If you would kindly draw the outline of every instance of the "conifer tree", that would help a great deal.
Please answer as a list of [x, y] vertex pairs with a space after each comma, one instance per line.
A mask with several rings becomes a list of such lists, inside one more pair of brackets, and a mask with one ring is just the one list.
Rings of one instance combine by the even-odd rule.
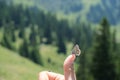
[[87, 77], [86, 66], [87, 61], [86, 58], [86, 53], [83, 48], [82, 50], [81, 48], [82, 52], [81, 57], [80, 57], [78, 62], [79, 64], [77, 71], [77, 74], [76, 75], [78, 80], [87, 80], [86, 75]]
[[116, 36], [116, 30], [115, 28], [112, 36], [112, 40], [113, 46], [112, 44], [113, 51], [116, 51], [117, 49]]
[[95, 79], [96, 80], [115, 80], [116, 72], [115, 74], [114, 65], [112, 59], [111, 53], [110, 49], [111, 51], [111, 37], [110, 30], [110, 26], [106, 18], [104, 18], [101, 23], [101, 28], [98, 32], [98, 34], [96, 34], [95, 44], [94, 49], [93, 62], [91, 70], [93, 74], [93, 76]]
[[15, 33], [15, 29], [14, 22], [11, 21], [9, 25], [10, 25], [9, 32], [11, 39], [12, 42], [15, 42], [16, 40]]
[[31, 56], [31, 60], [36, 63], [42, 65], [43, 65], [41, 55], [40, 56], [39, 50], [37, 46], [33, 46], [32, 49], [31, 54], [30, 52]]
[[39, 52], [37, 41], [36, 35], [37, 36], [36, 28], [35, 27], [31, 27], [31, 33], [29, 38], [30, 42], [31, 50], [30, 55], [30, 59], [34, 62], [38, 64], [43, 65], [41, 56]]
[[1, 44], [3, 46], [9, 49], [13, 50], [13, 48], [10, 38], [10, 36], [6, 35], [8, 34], [4, 32], [3, 37]]
[[3, 38], [1, 44], [5, 47], [9, 49], [13, 50], [13, 47], [11, 37], [11, 32], [13, 31], [9, 30], [12, 28], [9, 29], [8, 25], [5, 23], [4, 26]]
[[28, 58], [30, 58], [30, 55], [28, 47], [29, 47], [26, 39], [24, 37], [23, 42], [23, 43], [20, 47], [19, 52], [21, 56]]
[[75, 75], [77, 75], [77, 79], [80, 80], [87, 80], [86, 75], [87, 75], [86, 72], [86, 62], [87, 64], [86, 57], [86, 51], [85, 53], [86, 47], [86, 36], [83, 30], [83, 27], [85, 26], [78, 26], [77, 28], [76, 26], [76, 30], [75, 33], [76, 31], [75, 40], [75, 44], [81, 45], [80, 46], [81, 51], [82, 50], [81, 58], [80, 56], [78, 60], [79, 65], [77, 70], [77, 74]]
[[17, 41], [16, 40], [15, 33], [15, 31], [12, 31], [11, 36], [12, 43], [13, 42]]
[[58, 53], [62, 53], [66, 54], [66, 47], [64, 41], [64, 40], [61, 34], [57, 36], [58, 38], [57, 47], [58, 45]]
[[19, 32], [19, 36], [20, 38], [24, 38], [25, 34], [24, 36], [25, 32], [25, 29], [22, 25], [19, 30], [21, 30]]
[[[47, 26], [45, 29], [45, 33], [44, 34], [47, 39], [46, 44], [51, 44], [52, 42], [52, 32], [50, 26]], [[48, 22], [48, 24], [49, 24], [49, 23]]]
[[37, 39], [36, 38], [37, 34], [35, 29], [36, 28], [32, 26], [31, 29], [30, 38], [29, 36], [30, 44], [33, 45], [37, 45]]
[[117, 72], [116, 70], [117, 75], [117, 79], [115, 80], [120, 80], [120, 56], [119, 52], [120, 52], [118, 47], [118, 43], [115, 41], [117, 41], [116, 38], [116, 32], [117, 34], [116, 29], [114, 29], [112, 36], [112, 48], [114, 59], [115, 62], [114, 62], [116, 66], [116, 68]]
[[74, 44], [79, 44], [80, 45], [81, 41], [80, 43], [81, 39], [81, 30], [80, 26], [75, 26], [74, 33]]

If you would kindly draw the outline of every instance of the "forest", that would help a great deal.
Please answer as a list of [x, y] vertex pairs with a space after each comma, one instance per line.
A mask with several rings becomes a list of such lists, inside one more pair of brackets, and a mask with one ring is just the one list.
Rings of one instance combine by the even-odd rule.
[[[46, 50], [48, 45], [52, 47], [50, 49], [55, 48], [54, 54], [58, 56], [52, 56], [56, 58], [60, 56], [64, 56], [64, 58], [71, 53], [67, 50], [70, 44], [71, 46], [69, 50], [76, 44], [78, 44], [79, 45], [82, 52], [80, 58], [79, 56], [75, 62], [75, 64], [77, 80], [120, 80], [120, 53], [119, 46], [120, 48], [120, 43], [116, 41], [116, 30], [115, 28], [111, 30], [111, 25], [107, 19], [106, 17], [103, 17], [101, 21], [99, 22], [99, 26], [97, 26], [93, 28], [91, 24], [92, 23], [85, 22], [87, 23], [80, 22], [82, 23], [78, 23], [70, 24], [67, 19], [60, 19], [62, 20], [57, 19], [55, 15], [50, 13], [46, 13], [36, 7], [25, 7], [21, 4], [22, 5], [15, 5], [11, 2], [7, 3], [5, 0], [0, 1], [0, 45], [1, 47], [0, 54], [4, 55], [4, 52], [2, 52], [2, 48], [4, 48], [8, 50], [8, 54], [12, 55], [16, 53], [19, 56], [28, 60], [36, 65], [44, 68], [47, 69], [49, 65], [50, 64], [58, 67], [59, 63], [56, 62], [50, 57], [47, 58], [47, 63], [46, 63], [44, 58], [41, 53], [43, 48], [40, 47], [44, 47]], [[3, 61], [4, 62], [1, 61], [5, 59], [9, 58], [5, 56], [4, 59], [1, 56], [0, 67], [0, 80], [9, 80], [5, 78], [7, 74], [3, 74], [2, 70], [5, 62]], [[46, 54], [44, 55], [46, 56], [52, 54], [52, 51]], [[13, 53], [9, 53], [9, 51], [15, 52]], [[27, 78], [25, 78], [29, 80], [31, 79]], [[56, 68], [55, 72], [58, 69]], [[19, 79], [22, 80], [26, 80], [24, 79]]]

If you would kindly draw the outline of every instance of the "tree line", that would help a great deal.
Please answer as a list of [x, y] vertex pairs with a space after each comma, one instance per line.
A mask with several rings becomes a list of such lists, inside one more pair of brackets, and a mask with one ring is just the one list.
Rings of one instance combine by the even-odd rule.
[[[92, 30], [90, 24], [82, 23], [78, 23], [71, 25], [66, 21], [68, 20], [56, 20], [58, 19], [54, 15], [49, 13], [45, 13], [37, 8], [35, 7], [24, 8], [23, 5], [16, 5], [8, 4], [3, 0], [4, 1], [0, 1], [0, 28], [3, 32], [3, 34], [0, 40], [0, 44], [5, 47], [11, 50], [16, 51], [22, 56], [31, 60], [36, 63], [41, 65], [44, 66], [40, 52], [40, 50], [39, 46], [42, 44], [47, 44], [54, 45], [58, 48], [57, 52], [59, 53], [57, 54], [62, 54], [66, 55], [66, 43], [69, 42], [80, 45], [82, 52], [81, 56], [80, 57], [77, 61], [79, 65], [77, 71], [77, 79], [80, 80], [118, 80], [120, 79], [119, 56], [118, 57], [120, 51], [119, 50], [117, 46], [120, 46], [116, 43], [116, 39], [115, 37], [116, 35], [115, 30], [111, 35], [110, 29], [110, 25], [106, 18], [103, 19], [100, 24], [102, 26], [97, 30]], [[16, 47], [15, 43], [16, 44], [18, 45]]]
[[[113, 30], [112, 34], [110, 31], [111, 31], [110, 29], [110, 25], [106, 18], [103, 18], [100, 23], [100, 27], [99, 28], [94, 30], [94, 36], [92, 44], [92, 47], [88, 49], [90, 49], [91, 50], [87, 50], [83, 51], [83, 55], [82, 53], [81, 56], [78, 63], [79, 63], [79, 68], [78, 66], [77, 74], [78, 80], [118, 80], [120, 79], [119, 75], [120, 76], [119, 70], [120, 68], [118, 67], [119, 61], [119, 57], [117, 57], [119, 52], [118, 47], [116, 41], [116, 30]], [[83, 47], [82, 50], [86, 49], [86, 47]], [[88, 59], [89, 58], [91, 59]]]
[[[23, 5], [18, 5], [8, 4], [7, 5], [5, 1], [0, 1], [0, 12], [2, 16], [0, 16], [0, 28], [3, 29], [3, 36], [0, 43], [1, 43], [1, 45], [7, 48], [12, 50], [17, 51], [21, 54], [20, 55], [28, 58], [32, 60], [37, 63], [42, 63], [42, 62], [39, 58], [37, 53], [39, 52], [38, 48], [40, 44], [49, 44], [54, 45], [58, 47], [58, 54], [66, 54], [66, 42], [76, 42], [76, 44], [78, 39], [80, 41], [80, 45], [85, 45], [82, 43], [86, 43], [86, 41], [89, 45], [86, 46], [90, 46], [90, 42], [92, 34], [90, 30], [89, 25], [85, 25], [78, 24], [70, 26], [67, 20], [57, 20], [57, 17], [56, 19], [55, 15], [49, 13], [45, 13], [37, 8], [36, 7], [32, 7], [24, 8]], [[18, 43], [18, 47], [14, 46], [15, 43]], [[37, 56], [36, 59], [33, 59], [36, 57], [31, 57], [33, 56]], [[30, 32], [26, 32], [29, 28]], [[34, 51], [37, 50], [36, 52]], [[88, 38], [90, 39], [87, 39]], [[39, 55], [40, 57], [40, 54]]]

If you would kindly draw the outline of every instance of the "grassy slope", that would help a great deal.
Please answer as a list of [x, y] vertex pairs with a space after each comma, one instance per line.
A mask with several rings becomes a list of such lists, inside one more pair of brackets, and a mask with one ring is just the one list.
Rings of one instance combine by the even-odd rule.
[[[71, 48], [72, 48], [72, 44], [68, 44], [67, 47], [67, 55], [59, 54], [58, 56], [57, 51], [57, 47], [52, 45], [41, 45], [40, 50], [41, 50], [41, 54], [43, 59], [44, 65], [48, 71], [49, 70], [56, 72], [63, 73], [63, 63], [68, 54], [70, 54]], [[48, 63], [48, 59], [52, 60], [50, 61], [52, 62]]]
[[[35, 64], [29, 60], [24, 58], [20, 56], [16, 53], [9, 50], [1, 46], [0, 47], [0, 80], [37, 80], [38, 74], [39, 72], [43, 70], [47, 70], [60, 73], [63, 73], [63, 65], [64, 59], [65, 59], [67, 55], [60, 55], [56, 54], [57, 52], [56, 53], [57, 49], [56, 46], [46, 45], [41, 45], [40, 49], [41, 51], [40, 50], [42, 57], [42, 59], [44, 63], [44, 67], [39, 66]], [[72, 46], [72, 44], [69, 44], [68, 47], [67, 52], [68, 50], [68, 54], [69, 53]], [[51, 60], [49, 64], [48, 62], [48, 57]]]
[[[67, 43], [67, 55], [59, 54], [57, 54], [57, 47], [53, 45], [40, 45], [40, 53], [42, 57], [42, 60], [44, 64], [44, 66], [42, 67], [35, 64], [29, 60], [22, 57], [18, 55], [18, 53], [13, 52], [1, 46], [0, 47], [0, 80], [16, 80], [14, 79], [21, 80], [33, 80], [37, 79], [37, 75], [40, 71], [45, 70], [56, 72], [63, 74], [63, 63], [68, 54], [70, 54], [70, 52], [72, 48], [73, 45], [71, 43]], [[18, 37], [17, 40], [14, 45], [17, 49], [20, 44], [21, 44], [21, 41]], [[3, 29], [0, 29], [0, 42], [2, 39]], [[27, 29], [27, 34], [29, 34], [29, 29]], [[18, 31], [16, 31], [16, 35], [18, 35]], [[49, 59], [49, 63], [48, 61]], [[76, 64], [75, 66], [77, 66]], [[77, 69], [76, 67], [75, 69]]]
[[44, 68], [35, 64], [28, 60], [24, 58], [19, 56], [18, 54], [4, 48], [0, 46], [0, 80], [37, 80], [37, 78], [39, 71], [43, 70]]

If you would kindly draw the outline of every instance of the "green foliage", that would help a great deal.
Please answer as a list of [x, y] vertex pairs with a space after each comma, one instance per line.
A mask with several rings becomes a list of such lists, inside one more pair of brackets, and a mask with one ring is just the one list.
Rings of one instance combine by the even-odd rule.
[[111, 54], [111, 37], [110, 30], [110, 26], [107, 20], [104, 18], [101, 23], [101, 27], [98, 31], [96, 35], [94, 48], [94, 53], [93, 57], [92, 70], [91, 70], [95, 79], [96, 80], [115, 80], [116, 76], [115, 69], [113, 62], [113, 60]]
[[32, 26], [31, 28], [31, 32], [29, 37], [30, 43], [32, 46], [37, 45], [37, 37], [36, 39], [37, 33], [35, 27]]
[[[47, 13], [45, 14], [36, 7], [24, 8], [23, 9], [23, 5], [10, 5], [4, 4], [5, 9], [1, 9], [1, 10], [3, 13], [3, 17], [1, 17], [1, 21], [8, 24], [9, 23], [12, 21], [14, 23], [13, 28], [14, 26], [14, 29], [19, 31], [19, 35], [18, 36], [22, 39], [26, 34], [24, 30], [26, 29], [26, 27], [37, 25], [38, 26], [38, 30], [37, 31], [39, 32], [40, 38], [41, 42], [44, 42], [44, 38], [46, 38], [46, 43], [49, 44], [53, 43], [53, 42], [57, 44], [57, 42], [59, 42], [57, 38], [59, 33], [60, 34], [61, 34], [64, 39], [63, 41], [73, 41], [74, 39], [73, 35], [76, 31], [70, 26], [75, 26], [73, 25], [69, 26], [68, 22], [66, 21], [68, 20], [60, 20], [62, 21], [57, 20], [57, 19], [54, 15]], [[31, 30], [31, 31], [30, 35], [27, 35], [31, 37], [30, 39], [29, 37], [30, 41], [30, 42], [34, 43], [37, 41], [31, 40], [36, 38], [31, 38], [34, 37], [38, 34], [38, 32], [36, 35], [36, 31], [33, 31], [35, 29]], [[15, 41], [14, 35], [13, 34], [12, 40]], [[84, 35], [84, 33], [79, 34], [78, 32], [78, 36], [80, 35]], [[5, 16], [4, 13], [7, 13]], [[88, 40], [90, 41], [90, 39], [85, 39]], [[86, 36], [88, 36], [87, 34]]]
[[1, 45], [8, 48], [9, 49], [13, 50], [13, 47], [10, 40], [8, 35], [4, 33], [2, 43], [1, 41]]
[[32, 25], [31, 30], [30, 37], [29, 37], [31, 49], [30, 54], [30, 59], [34, 62], [38, 64], [43, 65], [43, 64], [40, 53], [39, 52], [37, 40], [37, 32], [36, 27], [33, 27]]
[[112, 41], [113, 45], [112, 43], [113, 50], [115, 53], [117, 49], [116, 36], [116, 29], [115, 29], [112, 36]]
[[120, 53], [120, 48], [119, 50], [120, 44], [117, 44], [117, 48], [115, 60], [117, 61], [115, 61], [116, 65], [116, 69], [118, 80], [120, 79], [120, 55], [119, 57]]
[[37, 46], [33, 46], [32, 49], [31, 54], [30, 52], [31, 56], [31, 60], [38, 64], [43, 65], [42, 59], [40, 53], [39, 55], [39, 50]]
[[[79, 44], [80, 46], [81, 51], [82, 49], [82, 53], [80, 57], [79, 57], [77, 62], [79, 63], [78, 68], [76, 74], [77, 72], [76, 76], [77, 74], [77, 79], [80, 80], [87, 80], [88, 78], [88, 73], [87, 68], [88, 70], [87, 66], [88, 62], [87, 59], [88, 61], [87, 56], [87, 51], [89, 46], [91, 46], [88, 44], [92, 42], [88, 41], [87, 43], [87, 37], [89, 37], [87, 36], [91, 37], [91, 33], [88, 34], [87, 30], [88, 32], [88, 28], [86, 28], [91, 26], [85, 26], [87, 25], [83, 24], [79, 26], [77, 26], [75, 27], [75, 31], [74, 35], [75, 41], [74, 40], [75, 43], [73, 44]], [[92, 39], [90, 38], [88, 38], [88, 39]]]
[[24, 38], [25, 36], [25, 28], [24, 27], [20, 27], [19, 31], [20, 29], [19, 34], [18, 36], [21, 38]]
[[30, 58], [29, 47], [26, 39], [24, 39], [23, 43], [20, 47], [19, 52], [20, 55], [27, 58]]
[[78, 80], [87, 80], [87, 75], [86, 68], [87, 70], [86, 66], [87, 68], [86, 63], [87, 65], [86, 57], [86, 53], [84, 52], [82, 52], [81, 57], [79, 59], [79, 63], [80, 63], [77, 70], [77, 74], [76, 75]]
[[[9, 28], [9, 34], [11, 38], [11, 41], [14, 42], [16, 41], [15, 30], [14, 22], [11, 21], [9, 24], [10, 28]], [[8, 27], [6, 28], [4, 29], [8, 29]]]
[[12, 28], [14, 27], [10, 26], [10, 29], [8, 25], [10, 24], [5, 24], [4, 27], [3, 38], [1, 44], [9, 49], [14, 50], [13, 44], [12, 44], [15, 40], [16, 38], [15, 37], [14, 30]]
[[[24, 33], [23, 43], [20, 47], [20, 48], [19, 52], [21, 56], [25, 57], [38, 64], [43, 65], [42, 60], [39, 53], [39, 49], [37, 48], [37, 44], [36, 35], [34, 27], [32, 27], [31, 31], [32, 29], [32, 31], [30, 35], [30, 45], [28, 44], [28, 40], [26, 38]], [[31, 50], [29, 50], [30, 47]]]
[[80, 26], [75, 26], [75, 28], [74, 33], [75, 31], [74, 36], [74, 44], [79, 44], [80, 46], [81, 38], [81, 31], [82, 31]]
[[116, 40], [117, 42], [116, 38], [116, 34], [117, 32], [115, 28], [112, 34], [112, 44], [113, 42], [112, 46], [112, 50], [113, 54], [112, 55], [114, 59], [115, 69], [116, 67], [117, 79], [115, 80], [119, 80], [120, 78], [120, 74], [119, 70], [120, 72], [120, 66], [119, 68], [120, 64], [119, 66], [120, 62], [120, 59], [119, 54], [120, 56], [119, 52], [120, 54], [119, 48], [119, 44], [117, 44]]
[[44, 35], [47, 40], [45, 43], [47, 44], [51, 44], [52, 42], [52, 32], [50, 26], [48, 24], [48, 26], [45, 30], [45, 31]]
[[[94, 51], [93, 60], [93, 65], [92, 69], [93, 73], [89, 73], [89, 70], [91, 63], [92, 56], [87, 48], [91, 47], [92, 40], [93, 34], [89, 24], [83, 23], [78, 24], [74, 24], [70, 23], [72, 25], [69, 25], [67, 20], [57, 20], [56, 16], [49, 13], [45, 13], [37, 8], [32, 6], [26, 8], [22, 6], [24, 5], [13, 5], [10, 3], [9, 5], [4, 2], [0, 2], [0, 26], [3, 30], [4, 31], [0, 31], [0, 37], [2, 41], [2, 45], [7, 48], [13, 50], [13, 46], [11, 45], [17, 45], [17, 50], [19, 47], [19, 54], [25, 57], [22, 57], [17, 55], [18, 57], [14, 56], [14, 52], [12, 52], [1, 47], [0, 48], [0, 53], [2, 54], [2, 58], [0, 55], [0, 64], [3, 66], [0, 66], [0, 75], [2, 75], [2, 78], [6, 80], [16, 80], [16, 78], [20, 80], [24, 80], [36, 79], [35, 75], [39, 72], [39, 68], [34, 67], [34, 65], [37, 65], [30, 62], [31, 65], [28, 65], [29, 61], [27, 61], [23, 58], [27, 58], [36, 63], [44, 66], [47, 70], [50, 70], [62, 73], [64, 59], [68, 56], [66, 55], [61, 55], [64, 54], [69, 54], [73, 44], [79, 44], [82, 52], [81, 56], [78, 58], [77, 63], [74, 68], [77, 70], [77, 79], [80, 80], [94, 80], [91, 75], [93, 74], [93, 75], [98, 77], [102, 75], [107, 79], [100, 79], [103, 80], [108, 80], [107, 76], [108, 77], [109, 77], [113, 80], [114, 75], [114, 70], [111, 70], [114, 68], [113, 61], [111, 57], [112, 53], [112, 49], [116, 51], [114, 53], [115, 57], [116, 71], [118, 75], [119, 78], [120, 74], [120, 65], [119, 48], [116, 48], [116, 44], [119, 47], [115, 39], [115, 30], [114, 32], [111, 39], [111, 36], [109, 30], [109, 25], [105, 19], [101, 24], [102, 26], [101, 28], [95, 36], [96, 36], [96, 40], [92, 42], [94, 42], [95, 46], [93, 47]], [[112, 44], [113, 49], [111, 47], [111, 40], [112, 40], [113, 44], [113, 46]], [[110, 76], [107, 75], [109, 70]], [[40, 70], [43, 70], [42, 66], [41, 68], [40, 66]], [[73, 18], [73, 15], [68, 15]], [[21, 2], [21, 0], [16, 1]], [[57, 50], [59, 54], [55, 54], [57, 53]], [[9, 53], [13, 53], [13, 54], [7, 54]], [[30, 70], [27, 68], [30, 67]], [[39, 40], [41, 40], [41, 44], [40, 42]], [[47, 43], [47, 45], [45, 44], [43, 43]], [[111, 77], [112, 72], [113, 74]], [[27, 74], [29, 75], [24, 75]]]
[[66, 48], [64, 40], [62, 36], [63, 35], [58, 35], [58, 44], [57, 42], [58, 49], [58, 53], [62, 53], [66, 54]]
[[[67, 55], [64, 55], [56, 54], [57, 52], [55, 51], [58, 51], [58, 53], [66, 54], [68, 53], [66, 52], [71, 50], [71, 46], [69, 50], [67, 48], [69, 44], [67, 43], [72, 43], [73, 45], [73, 42], [78, 43], [81, 47], [81, 49], [85, 49], [84, 50], [90, 46], [89, 44], [91, 43], [91, 31], [89, 27], [89, 25], [87, 25], [80, 23], [80, 27], [78, 24], [77, 26], [79, 27], [74, 27], [77, 25], [69, 25], [67, 21], [68, 20], [63, 20], [59, 21], [54, 15], [48, 13], [44, 13], [37, 8], [35, 7], [23, 8], [23, 5], [8, 5], [4, 4], [5, 9], [0, 9], [3, 14], [2, 15], [0, 18], [2, 24], [1, 25], [6, 28], [4, 29], [7, 30], [2, 32], [8, 32], [10, 44], [15, 44], [20, 50], [19, 49], [19, 54], [23, 56], [25, 58], [27, 58], [36, 63], [42, 65], [48, 69], [62, 73], [62, 68], [59, 66], [62, 66], [64, 60]], [[86, 75], [86, 66], [85, 62], [90, 59], [86, 59], [86, 54], [81, 56], [83, 57], [78, 61], [79, 65], [81, 62], [81, 64], [79, 67], [78, 72], [82, 71], [81, 72], [83, 72], [77, 75], [84, 79], [85, 79]], [[44, 43], [44, 42], [48, 44], [46, 46]], [[38, 48], [38, 47], [40, 47], [40, 52]], [[39, 40], [41, 40], [41, 44], [40, 42]], [[59, 69], [58, 71], [58, 67], [60, 67]], [[83, 75], [80, 74], [84, 73], [83, 74]], [[58, 46], [53, 46], [56, 45]], [[6, 26], [7, 24], [7, 28]], [[37, 29], [36, 27], [37, 25]], [[15, 33], [15, 37], [14, 35]], [[59, 59], [58, 57], [59, 55]], [[6, 15], [3, 15], [4, 14]], [[15, 43], [12, 43], [13, 42]], [[49, 44], [51, 45], [48, 45]], [[81, 69], [82, 67], [82, 70]]]
[[82, 24], [78, 24], [74, 27], [73, 32], [74, 37], [73, 35], [74, 40], [74, 44], [79, 44], [80, 45], [82, 49], [89, 48], [91, 46], [92, 40], [92, 35], [93, 37], [92, 30], [90, 28], [91, 26], [84, 23], [80, 23]]

